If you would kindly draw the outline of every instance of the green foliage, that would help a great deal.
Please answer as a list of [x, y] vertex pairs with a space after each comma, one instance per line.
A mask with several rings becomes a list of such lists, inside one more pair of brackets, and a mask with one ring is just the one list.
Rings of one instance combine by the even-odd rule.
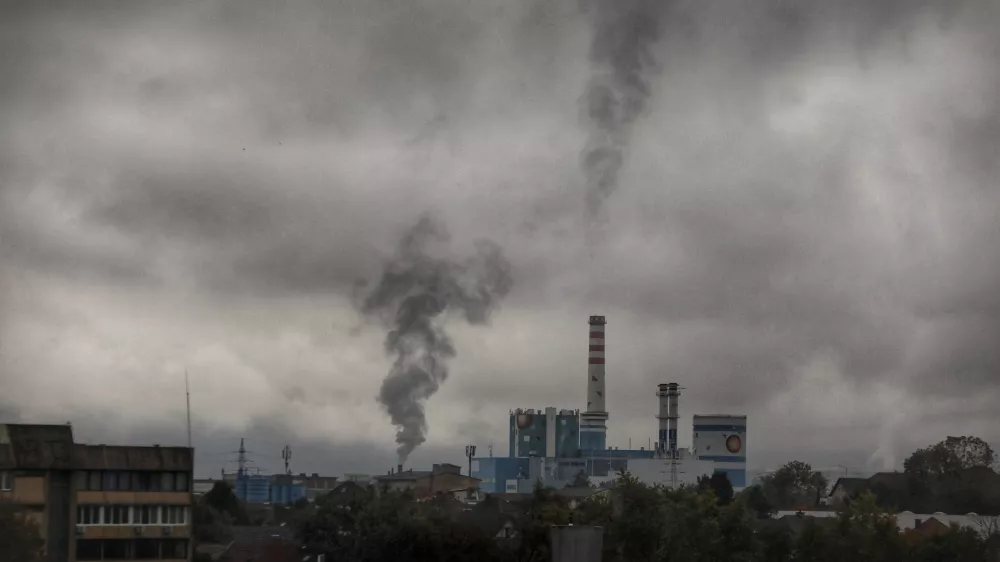
[[909, 553], [909, 559], [915, 562], [980, 562], [995, 561], [996, 557], [991, 555], [990, 550], [974, 529], [964, 529], [954, 526], [946, 533], [930, 537], [913, 545]]
[[194, 537], [197, 542], [208, 544], [224, 544], [232, 541], [232, 530], [233, 521], [228, 513], [221, 512], [203, 502], [197, 502], [192, 507], [192, 522]]
[[809, 507], [818, 505], [819, 500], [827, 485], [827, 479], [819, 472], [813, 471], [810, 464], [799, 461], [791, 461], [773, 473], [762, 478], [762, 488], [771, 503], [780, 509], [793, 509], [801, 507]]
[[236, 496], [228, 483], [220, 481], [214, 484], [212, 489], [202, 497], [203, 504], [216, 512], [222, 514], [226, 514], [235, 524], [244, 525], [250, 521], [244, 505]]
[[940, 477], [954, 473], [959, 470], [977, 467], [992, 467], [996, 461], [996, 456], [990, 445], [979, 437], [963, 436], [961, 437], [948, 437], [944, 440], [932, 446], [916, 450], [904, 463], [904, 469], [906, 473], [911, 474], [923, 480]]
[[733, 487], [729, 480], [728, 476], [723, 472], [716, 472], [709, 476], [703, 476], [698, 478], [698, 487], [703, 490], [711, 490], [715, 495], [720, 505], [727, 505], [733, 501], [734, 495]]
[[311, 551], [326, 553], [330, 559], [354, 562], [369, 562], [392, 561], [407, 562], [499, 560], [499, 548], [491, 536], [470, 524], [452, 516], [447, 501], [442, 500], [417, 503], [409, 494], [387, 492], [380, 494], [369, 494], [345, 503], [338, 503], [328, 496], [320, 500], [313, 518], [303, 523], [298, 530], [300, 536]]
[[748, 508], [755, 514], [758, 519], [765, 519], [769, 518], [777, 511], [775, 506], [767, 496], [762, 486], [756, 485], [745, 488], [740, 492], [739, 496]]
[[878, 497], [880, 505], [918, 512], [936, 512], [1000, 514], [1000, 478], [992, 469], [996, 456], [989, 444], [977, 437], [950, 437], [934, 445], [915, 451], [904, 463], [905, 484], [894, 489], [883, 487], [873, 490]]
[[[538, 485], [513, 516], [515, 538], [498, 538], [495, 527], [483, 527], [475, 515], [514, 508], [494, 497], [470, 509], [443, 497], [421, 502], [400, 493], [364, 494], [345, 504], [330, 496], [319, 499], [315, 512], [298, 530], [312, 553], [327, 552], [329, 559], [348, 562], [423, 561], [548, 562], [551, 558], [549, 535], [552, 525], [596, 525], [605, 529], [603, 559], [608, 562], [853, 562], [942, 561], [985, 562], [988, 551], [984, 540], [974, 531], [955, 528], [938, 535], [904, 534], [897, 529], [895, 516], [879, 506], [875, 494], [861, 494], [833, 517], [815, 518], [803, 514], [781, 519], [770, 518], [774, 508], [761, 487], [750, 487], [724, 503], [706, 478], [700, 486], [671, 489], [643, 484], [630, 474], [622, 473], [610, 491], [593, 495], [573, 509], [556, 491]], [[819, 486], [809, 465], [799, 464], [787, 467], [796, 485]]]
[[33, 562], [40, 561], [43, 543], [36, 523], [28, 518], [14, 505], [7, 502], [0, 502], [0, 562]]

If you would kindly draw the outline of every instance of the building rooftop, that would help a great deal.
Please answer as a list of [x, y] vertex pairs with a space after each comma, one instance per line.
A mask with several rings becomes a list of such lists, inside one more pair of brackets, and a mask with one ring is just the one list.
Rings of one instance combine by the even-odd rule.
[[837, 479], [832, 488], [829, 495], [833, 495], [840, 489], [849, 496], [853, 496], [861, 493], [867, 490], [870, 486], [868, 478], [841, 477]]
[[193, 471], [193, 449], [183, 447], [86, 445], [74, 442], [71, 425], [0, 424], [0, 469], [16, 468], [42, 470], [56, 469], [61, 470], [83, 469], [102, 470], [150, 470]]
[[385, 475], [377, 476], [376, 475], [375, 480], [382, 481], [406, 481], [415, 480], [432, 475], [433, 471], [415, 471], [410, 469], [405, 471]]

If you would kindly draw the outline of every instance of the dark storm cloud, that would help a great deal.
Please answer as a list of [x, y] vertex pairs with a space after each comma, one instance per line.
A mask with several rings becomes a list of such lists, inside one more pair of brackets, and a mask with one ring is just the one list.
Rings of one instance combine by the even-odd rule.
[[[1000, 275], [997, 174], [1000, 170], [999, 4], [985, 0], [840, 0], [672, 2], [648, 51], [657, 64], [643, 68], [643, 116], [633, 121], [614, 196], [608, 199], [607, 254], [584, 260], [577, 155], [588, 131], [578, 130], [577, 102], [591, 75], [592, 24], [572, 2], [455, 2], [299, 3], [275, 9], [273, 2], [208, 2], [175, 6], [132, 3], [125, 10], [106, 4], [36, 3], [0, 18], [0, 285], [37, 275], [64, 283], [58, 298], [71, 302], [81, 277], [111, 282], [121, 290], [171, 291], [177, 283], [203, 296], [239, 292], [260, 298], [304, 301], [349, 295], [356, 277], [370, 277], [393, 232], [425, 208], [440, 211], [458, 241], [487, 235], [501, 242], [519, 277], [502, 315], [544, 324], [566, 310], [607, 313], [615, 334], [646, 334], [647, 340], [609, 355], [609, 373], [635, 368], [635, 388], [611, 385], [609, 393], [638, 399], [667, 372], [690, 388], [685, 398], [693, 407], [752, 411], [771, 430], [768, 403], [829, 363], [832, 381], [863, 398], [879, 385], [892, 385], [918, 413], [932, 390], [943, 396], [997, 396], [1000, 377]], [[539, 380], [509, 385], [504, 377], [537, 372], [538, 355], [511, 358], [506, 342], [536, 345], [505, 332], [477, 331], [500, 342], [507, 373], [491, 364], [490, 399], [517, 407]], [[546, 385], [559, 389], [579, 379], [579, 361], [559, 359], [548, 365]], [[4, 363], [5, 393], [16, 393], [25, 374]], [[21, 292], [0, 302], [3, 331], [25, 331], [8, 321], [6, 302], [29, 302]], [[580, 335], [542, 329], [552, 350]], [[939, 410], [933, 418], [938, 429], [970, 418]], [[482, 345], [455, 360], [496, 361]], [[879, 428], [878, 417], [853, 422], [843, 413], [843, 427]], [[234, 311], [205, 298], [214, 316], [225, 318]], [[795, 397], [802, 405], [823, 402], [818, 392]], [[246, 326], [236, 322], [219, 332], [242, 333]], [[288, 322], [275, 308], [262, 316]], [[286, 400], [306, 410], [293, 392]]]

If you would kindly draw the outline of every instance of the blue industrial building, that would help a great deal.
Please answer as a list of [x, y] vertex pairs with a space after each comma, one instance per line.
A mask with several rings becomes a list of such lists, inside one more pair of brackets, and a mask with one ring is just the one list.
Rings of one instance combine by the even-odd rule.
[[234, 475], [224, 475], [224, 479], [230, 482], [235, 496], [246, 503], [270, 503], [284, 505], [291, 504], [307, 497], [307, 484], [299, 478], [288, 475], [277, 475], [271, 476], [239, 472]]
[[510, 412], [508, 457], [473, 458], [471, 475], [481, 480], [480, 487], [490, 493], [529, 492], [538, 480], [552, 487], [562, 487], [583, 472], [593, 482], [613, 478], [619, 471], [628, 471], [644, 482], [673, 486], [695, 482], [699, 476], [723, 471], [737, 490], [746, 486], [746, 416], [720, 415], [694, 416], [692, 448], [678, 448], [677, 436], [679, 384], [673, 383], [659, 385], [659, 425], [655, 447], [626, 450], [606, 446], [607, 419], [605, 384], [605, 317], [591, 315], [588, 325], [587, 409], [583, 411], [549, 407], [542, 409], [517, 409]]

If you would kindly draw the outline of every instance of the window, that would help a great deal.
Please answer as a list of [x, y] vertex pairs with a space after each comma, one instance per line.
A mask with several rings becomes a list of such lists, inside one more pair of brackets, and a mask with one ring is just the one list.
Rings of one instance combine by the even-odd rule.
[[160, 480], [159, 473], [151, 472], [136, 472], [134, 475], [134, 487], [135, 491], [150, 492], [155, 492], [160, 490]]
[[176, 490], [180, 492], [185, 492], [189, 491], [189, 485], [188, 474], [183, 472], [179, 472], [175, 474], [175, 478]]
[[170, 525], [182, 525], [186, 524], [186, 507], [182, 506], [165, 506], [163, 509], [163, 524]]
[[126, 525], [131, 522], [130, 515], [130, 506], [120, 505], [112, 505], [110, 506], [105, 506], [103, 522], [106, 525]]
[[103, 490], [102, 481], [102, 473], [98, 471], [91, 471], [87, 473], [87, 489], [93, 491], [99, 491]]
[[82, 539], [76, 541], [76, 560], [81, 561], [97, 561], [102, 559], [102, 540], [86, 540]]
[[8, 491], [12, 489], [12, 476], [10, 472], [6, 471], [0, 471], [0, 491]]
[[104, 473], [104, 489], [108, 491], [127, 491], [131, 489], [130, 473], [126, 472], [108, 471]]
[[175, 491], [174, 480], [174, 473], [169, 472], [165, 472], [160, 474], [161, 478], [161, 490], [165, 492], [170, 492]]
[[135, 509], [134, 524], [153, 525], [159, 524], [159, 517], [160, 507], [152, 505], [145, 505], [141, 506], [136, 506]]
[[97, 505], [78, 505], [77, 524], [80, 525], [92, 525], [101, 524], [101, 506]]

